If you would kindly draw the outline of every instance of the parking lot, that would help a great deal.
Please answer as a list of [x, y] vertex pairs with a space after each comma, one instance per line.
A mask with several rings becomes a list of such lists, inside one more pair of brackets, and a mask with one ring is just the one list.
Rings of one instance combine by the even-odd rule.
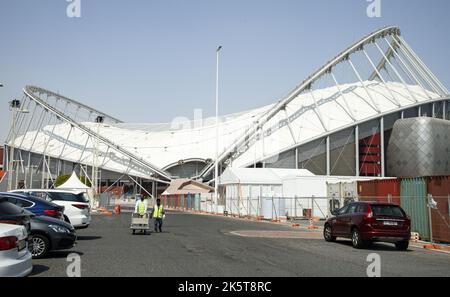
[[67, 255], [74, 252], [81, 256], [81, 276], [180, 276], [184, 277], [195, 276], [262, 276], [366, 276], [366, 270], [369, 263], [365, 260], [370, 253], [378, 253], [381, 258], [381, 276], [450, 276], [450, 255], [416, 248], [412, 248], [406, 252], [399, 252], [393, 246], [386, 244], [376, 244], [368, 250], [354, 250], [349, 241], [339, 241], [335, 243], [327, 243], [319, 236], [315, 239], [296, 238], [297, 230], [288, 226], [240, 220], [230, 218], [172, 212], [167, 215], [163, 232], [149, 235], [132, 235], [129, 229], [130, 216], [127, 212], [120, 215], [108, 216], [94, 215], [90, 228], [78, 231], [78, 240], [76, 246], [70, 251], [52, 252], [47, 258], [35, 260], [32, 276], [66, 276]]

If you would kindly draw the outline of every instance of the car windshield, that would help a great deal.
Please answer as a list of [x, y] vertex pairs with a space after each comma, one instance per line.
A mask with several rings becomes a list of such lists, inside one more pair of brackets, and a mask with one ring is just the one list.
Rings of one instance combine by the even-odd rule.
[[78, 202], [87, 203], [88, 201], [89, 200], [85, 197], [84, 193], [75, 194], [71, 193], [57, 192], [50, 192], [48, 193], [52, 200], [61, 201], [65, 201]]
[[403, 211], [399, 206], [391, 205], [371, 205], [372, 210], [374, 215], [377, 216], [387, 216], [404, 217], [405, 215]]

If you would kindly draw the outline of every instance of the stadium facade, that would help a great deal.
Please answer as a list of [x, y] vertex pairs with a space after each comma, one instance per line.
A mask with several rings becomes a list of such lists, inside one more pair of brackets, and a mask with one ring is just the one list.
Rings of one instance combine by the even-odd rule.
[[[285, 97], [270, 105], [239, 113], [221, 117], [219, 121], [219, 167], [221, 173], [228, 167], [304, 168], [318, 175], [361, 176], [390, 176], [386, 153], [393, 127], [397, 120], [418, 117], [431, 117], [450, 120], [450, 93], [406, 42], [397, 27], [386, 27], [366, 36], [339, 54], [306, 79]], [[13, 121], [5, 146], [5, 164], [10, 173], [10, 187], [45, 187], [51, 185], [57, 176], [75, 171], [90, 178], [94, 185], [109, 187], [122, 182], [128, 182], [153, 195], [175, 178], [188, 178], [209, 182], [213, 180], [217, 134], [215, 118], [163, 124], [142, 124], [126, 123], [80, 102], [38, 87], [26, 86], [21, 104], [13, 109]]]

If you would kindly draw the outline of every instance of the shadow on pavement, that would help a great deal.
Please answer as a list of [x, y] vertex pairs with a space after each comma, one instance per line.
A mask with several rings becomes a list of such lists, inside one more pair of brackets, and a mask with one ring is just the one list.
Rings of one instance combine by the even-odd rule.
[[80, 240], [80, 241], [91, 240], [101, 239], [103, 237], [99, 236], [86, 236], [80, 235], [82, 236], [77, 236], [77, 241]]
[[40, 274], [49, 270], [49, 267], [44, 265], [33, 264], [33, 269], [29, 276], [36, 276]]
[[62, 251], [52, 251], [48, 253], [48, 255], [43, 259], [54, 259], [63, 258], [67, 258], [67, 256], [73, 253], [77, 254], [81, 256], [85, 253], [83, 253], [78, 251], [70, 250], [66, 250]]
[[[394, 244], [385, 243], [381, 243], [375, 242], [377, 243], [372, 243], [360, 250], [365, 251], [386, 251], [405, 252], [410, 252], [413, 251], [409, 249], [406, 251], [400, 251], [396, 248]], [[347, 246], [350, 248], [353, 248], [350, 240], [337, 240], [336, 243], [339, 244]]]

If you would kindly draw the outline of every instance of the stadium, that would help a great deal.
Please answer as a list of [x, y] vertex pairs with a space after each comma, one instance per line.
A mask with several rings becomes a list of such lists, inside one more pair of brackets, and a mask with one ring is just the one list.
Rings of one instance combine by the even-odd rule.
[[[57, 177], [74, 171], [87, 177], [95, 187], [109, 187], [127, 183], [153, 196], [159, 195], [174, 179], [185, 178], [212, 184], [214, 180], [214, 165], [217, 160], [220, 174], [228, 167], [280, 168], [305, 169], [317, 175], [340, 176], [371, 176], [375, 177], [398, 176], [396, 166], [388, 166], [389, 159], [396, 160], [404, 153], [399, 149], [388, 149], [393, 134], [403, 135], [401, 131], [395, 131], [395, 124], [402, 120], [427, 117], [434, 119], [423, 124], [435, 129], [447, 124], [445, 120], [450, 118], [450, 93], [408, 44], [397, 27], [387, 27], [367, 35], [340, 53], [308, 77], [284, 97], [269, 105], [238, 113], [220, 117], [218, 125], [215, 118], [163, 124], [139, 123], [126, 123], [115, 117], [90, 107], [82, 102], [36, 86], [25, 86], [23, 98], [12, 107], [13, 118], [5, 147], [4, 163], [8, 171], [10, 188], [40, 188], [51, 187]], [[429, 152], [443, 151], [443, 165], [429, 174], [450, 174], [448, 140], [438, 144], [430, 143]], [[400, 173], [409, 176], [416, 176], [416, 167], [409, 164], [410, 171]], [[216, 144], [218, 137], [219, 154], [216, 160]]]

